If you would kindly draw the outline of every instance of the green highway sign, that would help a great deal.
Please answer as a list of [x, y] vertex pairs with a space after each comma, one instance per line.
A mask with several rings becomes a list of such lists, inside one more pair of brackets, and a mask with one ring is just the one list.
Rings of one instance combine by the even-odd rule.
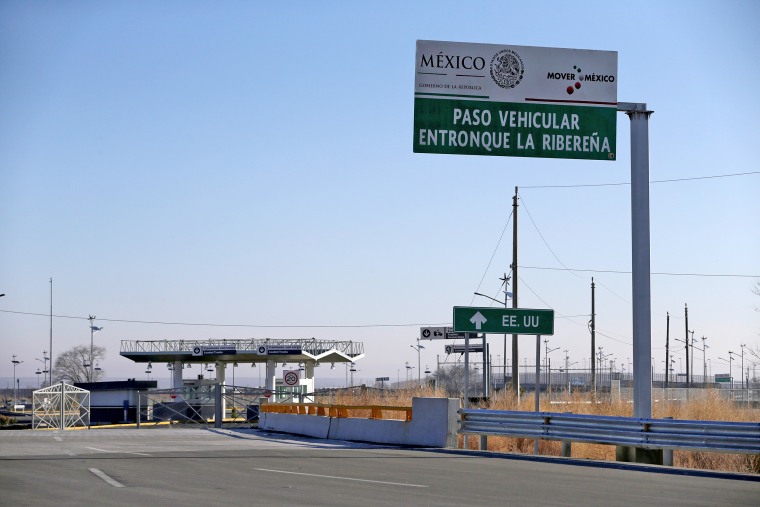
[[453, 314], [454, 332], [495, 333], [541, 335], [553, 335], [554, 327], [554, 310], [543, 309], [502, 308], [483, 307], [453, 307]]
[[617, 52], [524, 46], [512, 46], [420, 40], [417, 44], [415, 73], [413, 151], [419, 153], [608, 160], [616, 160], [617, 76]]

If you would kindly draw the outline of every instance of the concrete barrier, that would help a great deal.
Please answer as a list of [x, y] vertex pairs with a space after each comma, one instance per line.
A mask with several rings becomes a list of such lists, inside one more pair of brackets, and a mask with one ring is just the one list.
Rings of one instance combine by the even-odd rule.
[[396, 445], [435, 447], [457, 447], [457, 439], [459, 399], [441, 398], [412, 398], [412, 421], [378, 419], [346, 418], [296, 414], [260, 413], [259, 429], [297, 434], [317, 438], [325, 438]]

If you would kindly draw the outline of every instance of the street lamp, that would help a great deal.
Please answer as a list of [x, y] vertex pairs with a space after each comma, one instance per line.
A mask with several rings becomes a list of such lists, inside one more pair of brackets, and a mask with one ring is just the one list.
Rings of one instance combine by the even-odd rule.
[[93, 346], [93, 338], [94, 332], [99, 331], [103, 329], [102, 327], [98, 327], [93, 325], [93, 321], [97, 318], [93, 315], [89, 315], [88, 320], [90, 321], [91, 339], [89, 368], [90, 366], [90, 382], [95, 382], [94, 373], [94, 369]]
[[18, 385], [19, 383], [16, 378], [16, 365], [23, 363], [23, 361], [16, 360], [17, 356], [13, 354], [12, 359], [14, 375], [14, 401], [13, 405], [14, 405], [13, 409], [15, 412], [15, 406], [17, 405], [18, 389]]
[[[729, 376], [731, 384], [731, 389], [733, 389], [733, 382], [732, 367], [732, 363], [733, 357], [732, 359], [732, 354], [735, 354], [731, 351], [729, 351], [729, 361], [728, 359], [729, 365]], [[725, 362], [726, 361], [723, 357], [719, 357], [719, 359]]]
[[405, 364], [405, 365], [407, 372], [406, 378], [407, 382], [407, 385], [410, 380], [411, 372], [414, 368], [414, 367], [409, 365], [408, 360]]
[[[45, 379], [47, 379], [47, 373], [49, 373], [48, 364], [49, 359], [47, 356], [47, 351], [43, 351], [43, 359], [36, 358], [34, 359], [43, 363], [43, 370], [40, 372], [46, 374]], [[39, 389], [39, 384], [38, 387]]]
[[421, 376], [420, 361], [420, 350], [426, 348], [419, 343], [419, 338], [417, 338], [417, 345], [411, 345], [410, 347], [416, 350], [417, 351], [418, 359], [418, 387], [421, 383], [421, 379], [420, 374]]
[[[492, 297], [478, 292], [474, 292], [474, 295], [484, 297], [501, 305], [503, 304], [506, 309], [508, 305], [508, 299], [512, 297], [512, 292], [508, 292], [507, 289], [510, 277], [505, 274], [500, 280], [505, 289], [504, 292], [505, 298], [503, 302]], [[506, 389], [506, 378], [507, 356], [507, 335], [505, 332], [503, 340], [503, 350], [504, 354], [503, 359], [503, 376]], [[517, 359], [513, 357], [513, 361], [517, 361]]]

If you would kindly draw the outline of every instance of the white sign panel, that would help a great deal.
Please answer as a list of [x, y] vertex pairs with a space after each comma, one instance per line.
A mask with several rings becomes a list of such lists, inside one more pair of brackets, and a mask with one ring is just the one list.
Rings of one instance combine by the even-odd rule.
[[414, 153], [426, 153], [616, 160], [617, 72], [617, 52], [590, 50], [418, 40], [415, 67], [415, 84]]
[[424, 340], [445, 339], [446, 335], [447, 327], [420, 327], [420, 340]]

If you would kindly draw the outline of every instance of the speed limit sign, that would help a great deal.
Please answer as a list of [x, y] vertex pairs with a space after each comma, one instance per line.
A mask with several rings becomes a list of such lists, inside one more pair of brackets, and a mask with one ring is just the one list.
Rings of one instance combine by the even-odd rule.
[[298, 385], [299, 381], [299, 376], [298, 371], [286, 371], [283, 378], [285, 385], [290, 386], [294, 386]]

